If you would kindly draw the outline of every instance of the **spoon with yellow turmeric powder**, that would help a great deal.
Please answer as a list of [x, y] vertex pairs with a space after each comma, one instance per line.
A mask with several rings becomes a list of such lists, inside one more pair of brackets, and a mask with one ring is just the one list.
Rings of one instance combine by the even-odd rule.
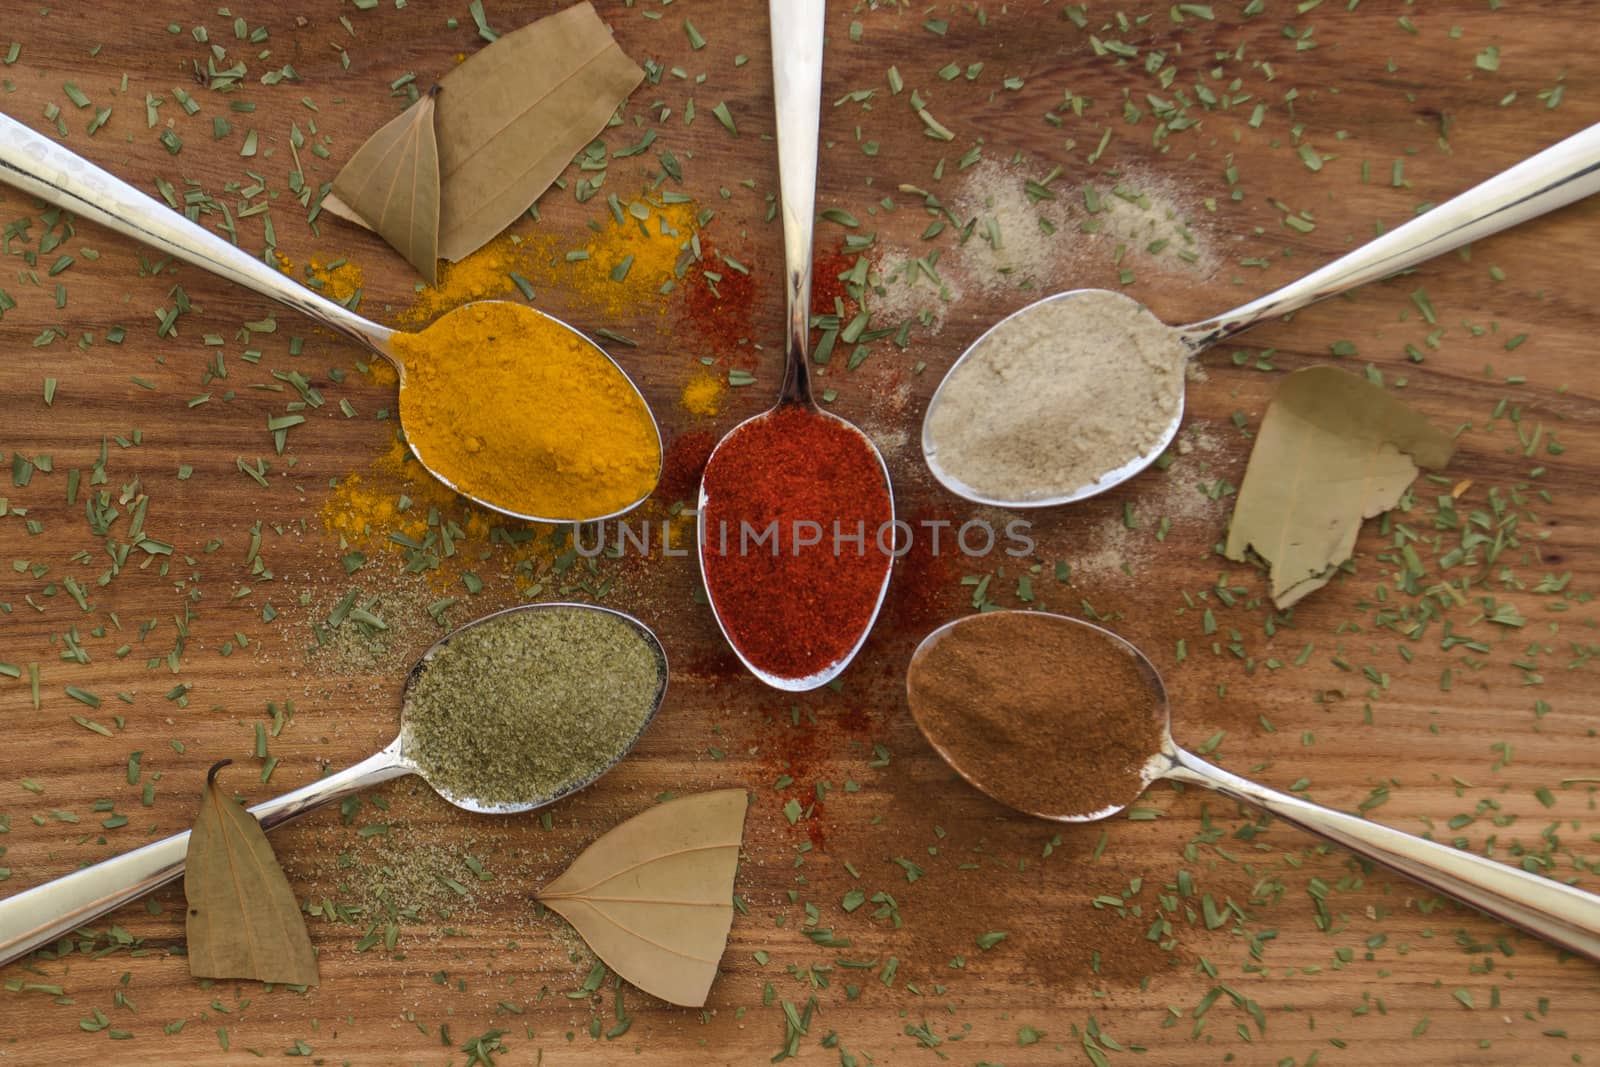
[[563, 322], [527, 306], [501, 301], [474, 302], [452, 311], [416, 334], [389, 330], [297, 284], [274, 267], [218, 237], [69, 150], [0, 113], [0, 180], [53, 204], [294, 308], [390, 360], [400, 373], [400, 416], [408, 444], [421, 463], [450, 488], [497, 512], [532, 521], [566, 523], [610, 518], [630, 510], [648, 496], [659, 479], [663, 455], [659, 430], [645, 400], [629, 377], [596, 343]]

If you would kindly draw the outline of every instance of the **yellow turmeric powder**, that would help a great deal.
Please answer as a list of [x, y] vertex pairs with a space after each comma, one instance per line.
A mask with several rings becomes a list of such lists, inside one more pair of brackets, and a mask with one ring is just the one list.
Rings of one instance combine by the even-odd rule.
[[[351, 473], [333, 483], [319, 510], [323, 529], [336, 537], [341, 558], [353, 549], [372, 561], [384, 560], [422, 581], [438, 595], [463, 586], [470, 592], [481, 590], [484, 568], [497, 568], [521, 595], [537, 595], [551, 567], [568, 546], [562, 527], [518, 524], [514, 531], [498, 524], [498, 518], [452, 491], [420, 466], [398, 435], [390, 435], [389, 447], [359, 472]], [[419, 556], [416, 545], [432, 563], [420, 569], [412, 566]], [[372, 366], [388, 368], [386, 360]]]
[[345, 258], [327, 260], [319, 255], [313, 255], [306, 269], [308, 284], [326, 297], [343, 305], [362, 289], [364, 282], [364, 272], [360, 266]]
[[450, 312], [418, 334], [395, 333], [392, 344], [404, 367], [400, 392], [401, 421], [413, 451], [437, 475], [461, 492], [506, 513], [561, 522], [585, 521], [625, 511], [647, 496], [659, 479], [662, 455], [659, 435], [646, 403], [617, 366], [598, 350], [548, 317], [524, 305], [497, 301], [469, 305]]
[[346, 543], [399, 553], [405, 546], [391, 537], [394, 533], [415, 543], [425, 540], [434, 514], [457, 524], [468, 539], [488, 540], [491, 525], [482, 514], [410, 459], [405, 445], [396, 437], [386, 452], [377, 458], [366, 473], [351, 473], [339, 481], [322, 504], [321, 515], [324, 527]]
[[703, 369], [691, 377], [683, 386], [680, 397], [680, 405], [691, 414], [701, 417], [716, 416], [720, 411], [727, 388], [724, 380]]
[[549, 254], [544, 241], [516, 235], [507, 235], [493, 241], [458, 262], [441, 264], [439, 280], [436, 285], [419, 287], [415, 301], [400, 312], [399, 319], [403, 324], [414, 325], [426, 323], [468, 302], [509, 296], [518, 290], [518, 277], [532, 288], [532, 278], [544, 278], [543, 268]]
[[660, 201], [642, 197], [625, 204], [619, 201], [612, 205], [612, 217], [602, 222], [590, 222], [588, 239], [582, 248], [569, 251], [563, 256], [570, 271], [555, 284], [577, 295], [585, 305], [613, 316], [645, 310], [653, 303], [660, 310], [667, 305], [660, 297], [675, 288], [681, 271], [693, 260], [692, 242], [698, 221], [692, 202], [684, 200]]
[[419, 288], [415, 302], [399, 314], [404, 324], [424, 323], [469, 301], [489, 299], [554, 290], [568, 296], [573, 305], [608, 320], [649, 310], [653, 306], [664, 313], [668, 304], [659, 297], [676, 287], [680, 270], [688, 264], [698, 219], [692, 202], [643, 196], [630, 202], [616, 201], [607, 217], [589, 223], [576, 247], [570, 238], [543, 230], [499, 238], [458, 262], [443, 265], [437, 285]]
[[[364, 272], [360, 266], [343, 257], [330, 260], [315, 253], [303, 271], [303, 283], [334, 302], [345, 304], [362, 289], [364, 282]], [[293, 275], [294, 263], [283, 254], [274, 252], [278, 268], [285, 275]]]

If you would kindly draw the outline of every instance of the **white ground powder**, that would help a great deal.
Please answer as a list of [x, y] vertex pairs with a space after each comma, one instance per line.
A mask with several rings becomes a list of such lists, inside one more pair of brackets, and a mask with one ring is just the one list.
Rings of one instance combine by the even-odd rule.
[[1173, 545], [1156, 540], [1157, 524], [1166, 518], [1177, 531], [1199, 526], [1206, 531], [1208, 545], [1222, 534], [1232, 498], [1207, 494], [1203, 489], [1217, 477], [1216, 458], [1226, 453], [1223, 440], [1205, 422], [1192, 422], [1183, 429], [1168, 451], [1176, 457], [1167, 471], [1148, 471], [1139, 478], [1133, 511], [1138, 528], [1130, 528], [1120, 509], [1090, 528], [1086, 537], [1075, 538], [1074, 547], [1064, 553], [1074, 584], [1122, 578], [1126, 574], [1138, 580], [1144, 577], [1145, 568], [1161, 560], [1171, 560]]
[[1061, 295], [1002, 322], [966, 355], [943, 384], [926, 420], [925, 435], [930, 464], [989, 500], [1019, 503], [1070, 495], [1158, 445], [1181, 409], [1187, 353], [1173, 331], [1135, 300], [1110, 291], [1084, 290]]
[[1018, 165], [985, 160], [962, 172], [946, 206], [972, 230], [964, 241], [938, 240], [913, 247], [886, 242], [875, 249], [866, 305], [873, 313], [875, 326], [915, 321], [923, 337], [937, 336], [950, 322], [976, 327], [985, 309], [1017, 292], [1041, 295], [1081, 285], [1113, 261], [1133, 269], [1142, 280], [1150, 272], [1163, 276], [1210, 277], [1219, 262], [1194, 196], [1169, 178], [1145, 171], [1124, 170], [1117, 179], [1076, 187], [1057, 181], [1050, 186], [1055, 199], [1037, 199], [1028, 192], [1029, 171]]

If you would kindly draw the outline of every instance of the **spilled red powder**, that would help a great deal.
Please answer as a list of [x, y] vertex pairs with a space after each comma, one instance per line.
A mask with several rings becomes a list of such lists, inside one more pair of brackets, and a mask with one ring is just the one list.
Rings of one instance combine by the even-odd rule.
[[808, 814], [794, 825], [795, 830], [806, 834], [814, 848], [825, 848], [827, 838], [826, 801], [817, 797], [816, 785], [819, 781], [835, 779], [838, 771], [833, 762], [848, 758], [850, 742], [865, 739], [873, 723], [872, 714], [863, 706], [817, 709], [814, 722], [805, 717], [797, 724], [787, 721], [789, 711], [781, 712], [776, 719], [768, 719], [755, 738], [764, 782], [770, 785], [786, 775], [794, 781], [781, 790], [759, 790], [757, 796], [771, 796], [773, 805], [780, 809], [792, 798]]
[[719, 438], [711, 430], [697, 429], [683, 433], [673, 440], [664, 454], [662, 472], [657, 492], [660, 499], [666, 502], [687, 501], [692, 504], [697, 495], [700, 478], [710, 455]]
[[699, 650], [692, 653], [681, 668], [675, 660], [673, 666], [674, 672], [686, 678], [693, 678], [716, 685], [728, 680], [747, 677], [747, 671], [719, 634], [715, 645], [710, 650]]
[[[717, 253], [715, 244], [702, 232], [699, 237], [702, 257], [691, 266], [680, 284], [684, 291], [684, 320], [691, 324], [715, 356], [735, 353], [751, 336], [759, 286], [752, 274], [729, 266]], [[735, 258], [748, 268], [740, 257]]]
[[842, 300], [846, 315], [850, 314], [855, 305], [848, 294], [846, 284], [841, 276], [847, 274], [854, 268], [858, 258], [844, 253], [840, 248], [818, 254], [814, 260], [812, 282], [812, 314], [817, 315], [830, 315], [838, 312], [838, 301]]
[[[960, 608], [960, 589], [950, 553], [950, 537], [941, 538], [939, 555], [935, 555], [926, 523], [938, 521], [944, 517], [923, 510], [906, 519], [914, 533], [910, 549], [896, 561], [895, 578], [891, 585], [885, 607], [897, 630], [903, 630], [919, 639], [931, 624], [943, 622]], [[954, 529], [959, 523], [944, 518], [946, 530]]]

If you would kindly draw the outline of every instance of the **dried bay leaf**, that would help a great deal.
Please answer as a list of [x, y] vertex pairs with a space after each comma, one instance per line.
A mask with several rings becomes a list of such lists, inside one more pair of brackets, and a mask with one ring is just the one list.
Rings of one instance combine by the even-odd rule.
[[733, 915], [732, 892], [748, 799], [743, 789], [730, 789], [677, 798], [653, 807], [617, 826], [590, 845], [571, 866], [537, 895], [540, 901], [566, 918], [601, 959], [619, 975], [646, 992], [679, 1006], [703, 1006], [726, 945]]
[[331, 191], [321, 205], [331, 213], [343, 216], [348, 209], [406, 258], [430, 283], [436, 283], [441, 203], [439, 146], [436, 134], [436, 101], [440, 90], [436, 87], [366, 140], [335, 178]]
[[245, 978], [278, 984], [317, 985], [317, 963], [299, 905], [256, 818], [216, 787], [216, 772], [233, 761], [227, 759], [211, 767], [200, 799], [200, 809], [188, 843], [184, 884], [187, 903], [186, 934], [191, 976], [199, 978]]
[[1298, 370], [1285, 378], [1272, 399], [1255, 442], [1231, 520], [1225, 552], [1229, 559], [1244, 561], [1249, 550], [1269, 562], [1273, 603], [1284, 610], [1327, 583], [1338, 565], [1351, 557], [1361, 522], [1394, 506], [1421, 468], [1440, 469], [1451, 459], [1454, 441], [1385, 390], [1358, 377], [1327, 366]]
[[319, 203], [320, 210], [370, 230], [371, 226], [352, 208], [343, 202], [330, 188], [329, 192], [325, 195]]
[[[619, 106], [643, 79], [644, 71], [624, 54], [587, 0], [501, 37], [443, 76], [431, 94], [374, 134], [341, 171], [320, 206], [328, 213], [377, 231], [431, 282], [436, 281], [435, 255], [456, 262], [477, 250], [528, 209], [583, 149], [607, 126]], [[425, 118], [430, 117], [437, 167], [432, 216], [424, 214], [421, 202], [414, 203], [416, 222], [436, 221], [436, 246], [413, 246], [423, 230], [402, 224], [412, 218], [398, 215], [387, 228], [381, 218], [393, 199], [414, 187], [382, 180], [397, 178], [398, 156], [378, 174], [375, 165], [405, 132], [417, 135], [420, 153]], [[432, 111], [418, 112], [426, 101]]]
[[441, 78], [437, 122], [443, 195], [440, 210], [439, 255], [456, 262], [488, 242], [536, 201], [578, 153], [604, 129], [619, 106], [643, 79], [644, 71], [623, 53], [588, 0], [500, 37]]

